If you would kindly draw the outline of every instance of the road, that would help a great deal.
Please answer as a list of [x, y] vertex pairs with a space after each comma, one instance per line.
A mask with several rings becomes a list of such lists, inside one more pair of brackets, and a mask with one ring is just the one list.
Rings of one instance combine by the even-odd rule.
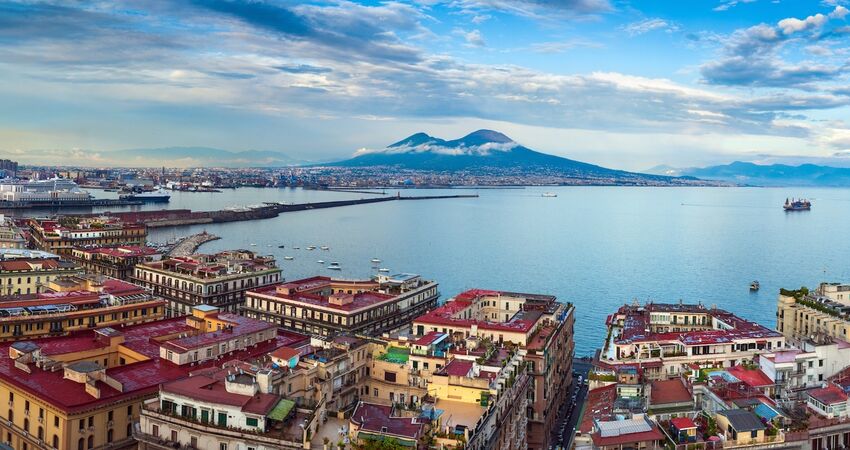
[[[587, 392], [587, 387], [583, 383], [578, 385], [578, 375], [581, 375], [585, 380], [591, 366], [590, 362], [576, 359], [573, 363], [573, 369], [576, 374], [571, 391], [566, 403], [562, 405], [559, 411], [559, 418], [556, 422], [554, 429], [555, 435], [553, 441], [557, 443], [556, 448], [570, 448], [581, 413]], [[575, 402], [572, 401], [572, 395], [575, 395]]]

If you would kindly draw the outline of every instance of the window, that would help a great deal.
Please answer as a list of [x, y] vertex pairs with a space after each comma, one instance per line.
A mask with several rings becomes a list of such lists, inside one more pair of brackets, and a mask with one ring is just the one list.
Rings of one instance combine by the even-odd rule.
[[59, 440], [58, 435], [53, 435], [52, 443], [52, 447], [55, 449], [58, 449], [59, 445]]
[[257, 427], [258, 425], [258, 419], [256, 418], [252, 418], [248, 417], [247, 419], [246, 417], [246, 425], [252, 427]]
[[80, 438], [78, 442], [78, 447], [77, 445], [78, 450], [84, 450], [85, 446], [85, 442], [84, 438]]
[[396, 382], [396, 373], [394, 372], [385, 372], [384, 380], [390, 382]]
[[158, 425], [152, 425], [152, 434], [157, 437], [159, 437], [159, 429]]
[[107, 442], [109, 443], [113, 442], [114, 434], [112, 429], [109, 429], [107, 433]]
[[220, 443], [219, 448], [219, 450], [227, 450], [227, 444], [225, 443]]
[[56, 416], [54, 418], [54, 427], [59, 427], [59, 418], [60, 417]]
[[87, 448], [90, 449], [94, 448], [94, 436], [92, 435], [91, 434], [88, 438], [88, 443]]
[[378, 397], [379, 395], [379, 390], [376, 388], [374, 388], [374, 397]]
[[757, 438], [758, 434], [758, 432], [757, 430], [753, 430], [752, 432], [751, 430], [751, 438]]
[[93, 427], [94, 425], [94, 416], [90, 416], [89, 418], [88, 416], [88, 425], [89, 427]]
[[130, 404], [127, 408], [127, 412], [128, 416], [132, 416], [133, 414], [133, 406], [131, 405]]

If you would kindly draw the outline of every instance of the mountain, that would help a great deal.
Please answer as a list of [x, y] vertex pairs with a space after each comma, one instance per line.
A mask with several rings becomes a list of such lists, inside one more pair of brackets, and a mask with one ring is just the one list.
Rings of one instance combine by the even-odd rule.
[[156, 166], [165, 163], [170, 166], [189, 167], [271, 167], [293, 165], [301, 163], [280, 152], [253, 150], [237, 152], [207, 147], [167, 147], [161, 148], [129, 149], [100, 153], [104, 158], [119, 161], [126, 166]]
[[[804, 164], [795, 166], [782, 164], [761, 165], [749, 162], [736, 161], [730, 164], [712, 166], [700, 168], [674, 169], [676, 173], [683, 175], [697, 177], [701, 179], [716, 180], [741, 184], [761, 186], [801, 186], [846, 187], [850, 186], [850, 168], [846, 168], [809, 164]], [[665, 173], [671, 173], [670, 169]]]
[[358, 152], [353, 158], [327, 165], [341, 167], [363, 167], [390, 166], [404, 169], [430, 171], [491, 171], [496, 170], [579, 178], [665, 183], [675, 182], [671, 177], [642, 174], [612, 169], [538, 152], [523, 146], [501, 133], [490, 130], [478, 130], [459, 139], [447, 141], [424, 133], [417, 133], [379, 150]]

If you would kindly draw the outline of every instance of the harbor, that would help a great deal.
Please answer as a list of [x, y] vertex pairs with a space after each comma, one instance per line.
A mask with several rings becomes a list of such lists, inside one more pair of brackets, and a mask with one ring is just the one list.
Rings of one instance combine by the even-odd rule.
[[477, 198], [478, 194], [466, 195], [397, 196], [375, 198], [289, 204], [279, 203], [265, 203], [261, 205], [239, 208], [229, 208], [211, 211], [194, 211], [187, 209], [116, 212], [109, 212], [86, 214], [90, 216], [107, 214], [128, 222], [144, 223], [150, 228], [159, 228], [203, 224], [269, 219], [284, 213], [314, 210], [395, 201], [436, 200], [446, 199]]

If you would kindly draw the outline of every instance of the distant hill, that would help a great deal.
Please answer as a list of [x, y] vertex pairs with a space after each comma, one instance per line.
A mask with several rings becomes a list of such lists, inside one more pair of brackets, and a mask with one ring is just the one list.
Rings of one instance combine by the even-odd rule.
[[[737, 161], [730, 164], [699, 168], [674, 169], [664, 166], [659, 172], [670, 175], [677, 175], [692, 176], [708, 180], [716, 180], [758, 186], [799, 186], [846, 187], [850, 186], [850, 168], [844, 168], [810, 164], [804, 164], [796, 166], [780, 164], [764, 165]], [[657, 173], [658, 168], [652, 168], [650, 172]]]
[[449, 141], [422, 133], [417, 133], [379, 150], [361, 152], [350, 159], [326, 165], [342, 167], [369, 167], [388, 166], [412, 170], [443, 171], [451, 172], [456, 171], [501, 170], [542, 172], [573, 178], [583, 178], [606, 179], [618, 181], [643, 181], [660, 183], [675, 182], [671, 177], [642, 174], [612, 169], [539, 152], [532, 150], [517, 143], [503, 134], [493, 130], [478, 130], [459, 139]]
[[167, 147], [165, 148], [150, 148], [122, 150], [100, 153], [103, 157], [113, 159], [127, 166], [148, 166], [162, 164], [184, 167], [271, 167], [293, 165], [301, 163], [280, 152], [252, 150], [238, 152], [206, 147]]

